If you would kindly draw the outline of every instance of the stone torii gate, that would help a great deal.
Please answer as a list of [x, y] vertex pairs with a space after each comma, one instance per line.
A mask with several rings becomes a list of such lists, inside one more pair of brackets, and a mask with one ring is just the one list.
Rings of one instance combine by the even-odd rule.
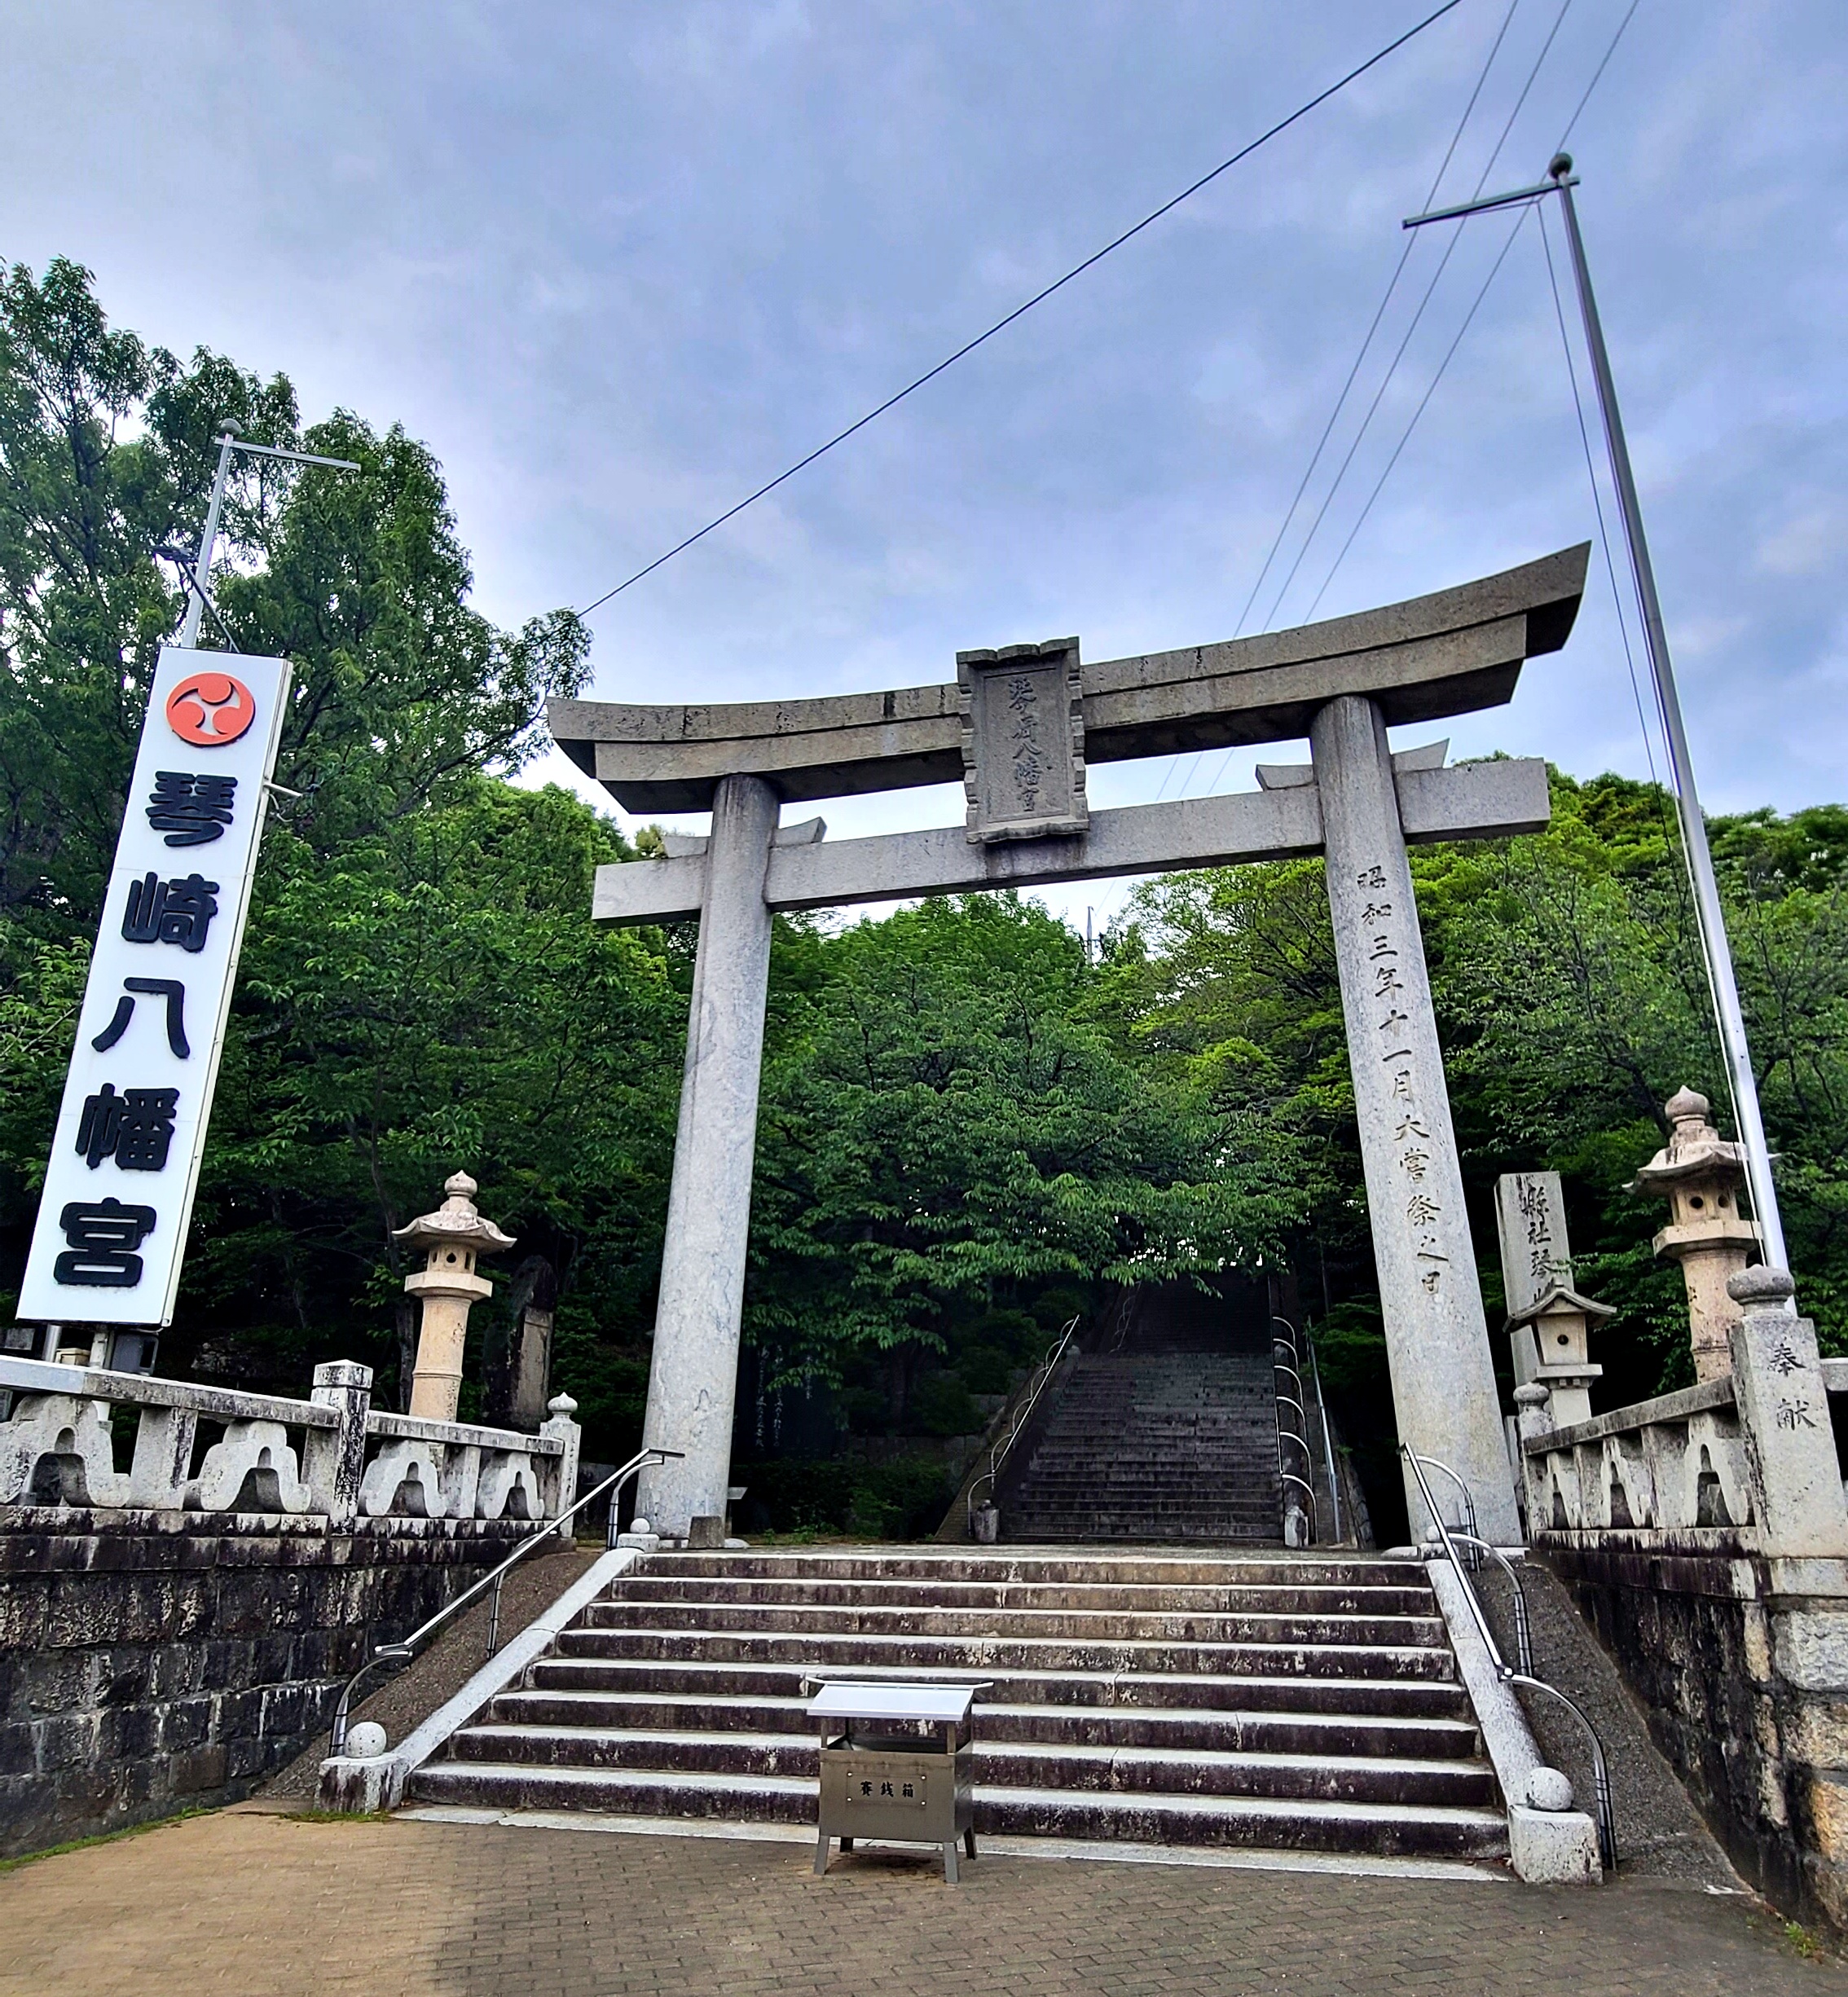
[[[1393, 755], [1385, 730], [1507, 703], [1526, 658], [1562, 646], [1579, 607], [1588, 549], [1582, 545], [1471, 584], [1341, 619], [1237, 640], [1098, 663], [1081, 662], [1076, 638], [958, 654], [956, 683], [782, 703], [654, 706], [553, 701], [548, 718], [559, 746], [631, 812], [711, 812], [710, 838], [668, 839], [667, 858], [599, 869], [592, 911], [599, 919], [642, 923], [697, 913], [701, 924], [646, 1414], [646, 1441], [685, 1454], [645, 1475], [640, 1507], [661, 1533], [680, 1537], [723, 1515], [729, 1471], [772, 913], [777, 912], [1323, 853], [1399, 1435], [1469, 1481], [1485, 1536], [1511, 1543], [1520, 1533], [1406, 851], [1407, 842], [1498, 837], [1540, 829], [1550, 817], [1545, 763], [1531, 759], [1443, 768], [1444, 746]], [[1091, 812], [1085, 798], [1086, 764], [1306, 737], [1311, 763], [1259, 768], [1260, 790]], [[966, 825], [829, 842], [821, 820], [782, 826], [783, 804], [959, 780], [967, 789]]]

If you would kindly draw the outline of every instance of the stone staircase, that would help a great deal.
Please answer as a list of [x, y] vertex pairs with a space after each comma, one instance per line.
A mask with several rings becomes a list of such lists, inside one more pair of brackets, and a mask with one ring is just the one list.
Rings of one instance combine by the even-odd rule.
[[552, 1648], [411, 1778], [409, 1804], [812, 1823], [816, 1737], [803, 1715], [804, 1676], [979, 1678], [991, 1682], [977, 1705], [976, 1820], [978, 1832], [1404, 1857], [1483, 1858], [1506, 1850], [1506, 1823], [1428, 1583], [1419, 1564], [1357, 1557], [852, 1550], [647, 1555], [558, 1639]]
[[1002, 1537], [1019, 1543], [1282, 1540], [1282, 1526], [1274, 1379], [1269, 1344], [1241, 1348], [1124, 1352], [1079, 1355], [1027, 1461], [1004, 1480], [999, 1498]]

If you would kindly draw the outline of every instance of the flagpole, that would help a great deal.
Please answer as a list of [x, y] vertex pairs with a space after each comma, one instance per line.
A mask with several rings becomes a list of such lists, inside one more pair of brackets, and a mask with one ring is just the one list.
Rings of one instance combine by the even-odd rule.
[[1658, 594], [1614, 381], [1571, 189], [1577, 184], [1570, 156], [1561, 152], [1550, 164], [1547, 180], [1537, 186], [1409, 218], [1406, 228], [1542, 200], [1555, 192], [1560, 200], [1615, 487], [1643, 615], [1646, 650], [1665, 729], [1672, 783], [1700, 935], [1764, 1259], [1772, 1267], [1788, 1269], [1787, 1252], [1745, 1025]]

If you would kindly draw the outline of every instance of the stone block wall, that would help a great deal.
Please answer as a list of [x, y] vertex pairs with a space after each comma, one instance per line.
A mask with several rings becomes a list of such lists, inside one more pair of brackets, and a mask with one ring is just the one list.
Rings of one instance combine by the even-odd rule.
[[334, 1529], [321, 1517], [20, 1507], [0, 1512], [0, 1854], [11, 1855], [159, 1817], [191, 1805], [235, 1801], [298, 1754], [328, 1722], [341, 1684], [377, 1643], [403, 1637], [500, 1560], [534, 1528], [517, 1520], [373, 1519]]
[[1577, 1534], [1577, 1545], [1547, 1544], [1542, 1556], [1564, 1582], [1645, 1711], [1652, 1735], [1740, 1873], [1777, 1907], [1806, 1922], [1848, 1933], [1848, 1597], [1841, 1593], [1840, 1562], [1774, 1562], [1720, 1545], [1725, 1533], [1701, 1534], [1716, 1544], [1644, 1548], [1623, 1544], [1623, 1534]]

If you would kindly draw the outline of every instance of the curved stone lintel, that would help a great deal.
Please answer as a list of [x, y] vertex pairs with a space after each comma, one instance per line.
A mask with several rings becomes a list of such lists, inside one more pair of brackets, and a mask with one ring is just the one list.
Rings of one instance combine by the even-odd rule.
[[[1082, 665], [1085, 761], [1097, 763], [1304, 737], [1316, 710], [1341, 694], [1362, 694], [1378, 702], [1389, 725], [1419, 724], [1507, 702], [1526, 658], [1560, 649], [1570, 630], [1582, 596], [1588, 543], [1476, 582], [1355, 615], [1239, 640]], [[631, 811], [707, 811], [718, 778], [730, 773], [763, 776], [786, 803], [961, 781], [963, 772], [958, 687], [956, 683], [789, 702], [657, 706], [554, 700], [547, 717], [558, 745]]]

